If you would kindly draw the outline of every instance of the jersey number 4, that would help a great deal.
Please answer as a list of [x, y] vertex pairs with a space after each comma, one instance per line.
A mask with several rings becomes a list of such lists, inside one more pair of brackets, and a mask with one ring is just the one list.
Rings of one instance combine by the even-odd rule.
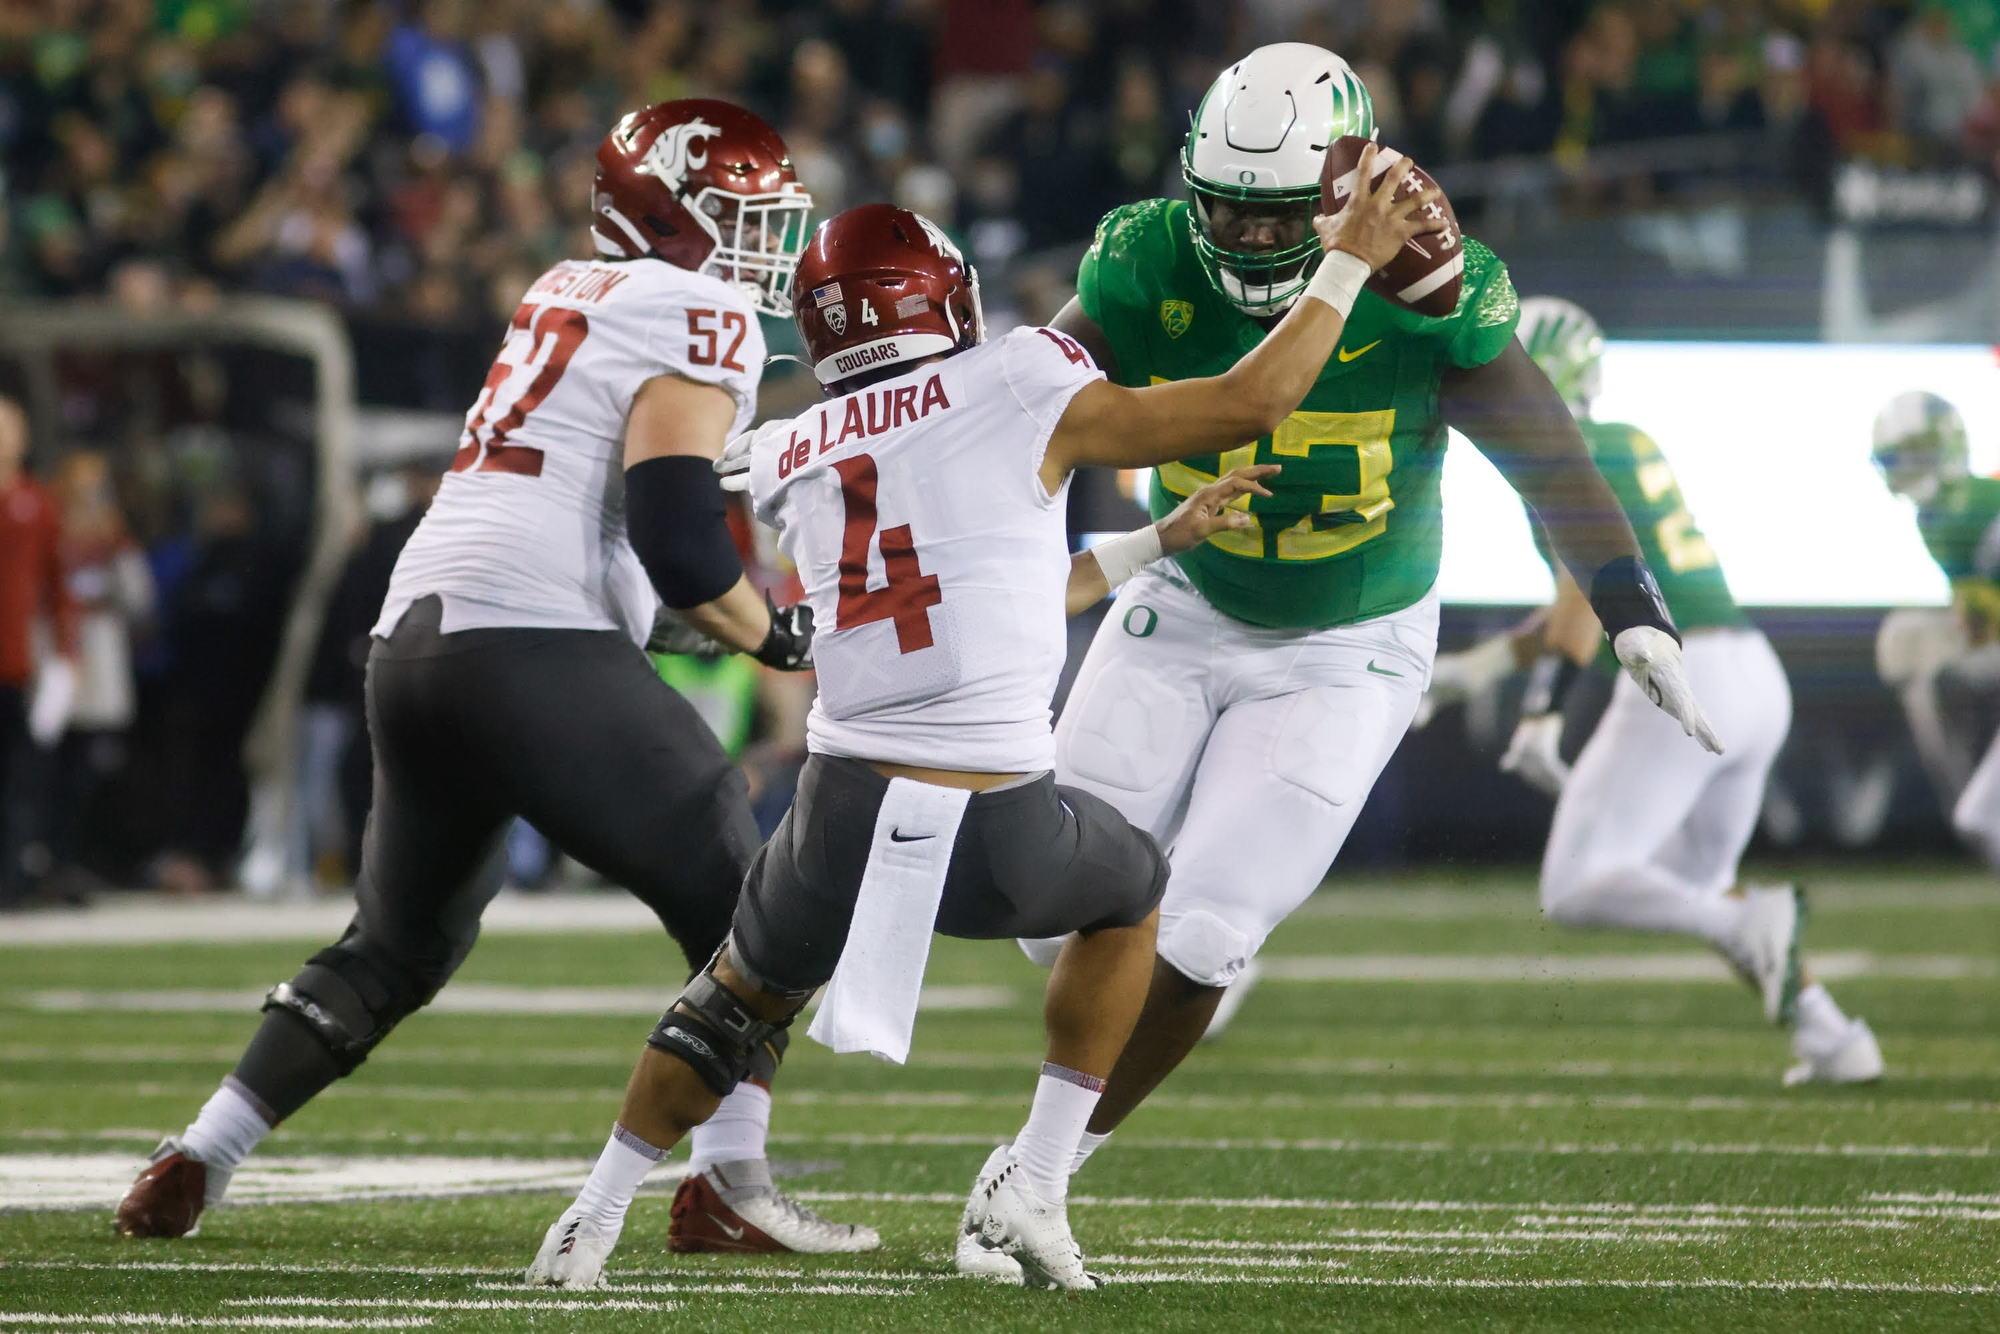
[[501, 351], [491, 369], [470, 415], [451, 472], [481, 471], [540, 476], [545, 452], [537, 448], [507, 444], [507, 437], [550, 395], [590, 329], [582, 311], [525, 303], [518, 307]]
[[837, 629], [844, 630], [886, 619], [895, 625], [900, 652], [906, 654], [934, 646], [934, 638], [927, 610], [944, 601], [937, 575], [922, 572], [908, 523], [879, 531], [879, 543], [887, 582], [883, 588], [869, 589], [869, 550], [877, 535], [877, 466], [873, 457], [861, 453], [832, 464], [841, 481], [846, 513], [838, 579]]

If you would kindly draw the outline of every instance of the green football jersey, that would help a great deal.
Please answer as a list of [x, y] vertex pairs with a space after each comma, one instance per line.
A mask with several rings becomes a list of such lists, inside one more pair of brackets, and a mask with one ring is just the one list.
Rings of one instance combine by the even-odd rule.
[[1611, 486], [1634, 529], [1644, 559], [1653, 572], [1677, 626], [1683, 630], [1715, 626], [1737, 626], [1749, 623], [1734, 599], [1717, 558], [1685, 502], [1670, 465], [1650, 436], [1629, 425], [1583, 421], [1579, 424], [1599, 468]]
[[[1585, 421], [1578, 423], [1594, 459], [1632, 525], [1645, 562], [1653, 572], [1676, 626], [1683, 632], [1704, 627], [1741, 626], [1749, 623], [1734, 599], [1715, 554], [1687, 506], [1671, 468], [1656, 442], [1637, 428], [1622, 424]], [[1534, 529], [1537, 546], [1545, 560], [1554, 564], [1546, 534], [1538, 523]], [[1597, 662], [1608, 670], [1616, 671], [1617, 661], [1607, 645]]]
[[1918, 510], [1918, 527], [1927, 549], [1952, 584], [1955, 600], [1980, 622], [1989, 627], [2000, 627], [2000, 479], [1975, 477], [1945, 487], [1936, 500]]
[[[1504, 266], [1485, 246], [1466, 238], [1463, 296], [1452, 315], [1435, 319], [1404, 310], [1365, 290], [1356, 301], [1337, 350], [1303, 404], [1274, 435], [1161, 467], [1155, 473], [1150, 505], [1156, 519], [1219, 474], [1254, 463], [1280, 463], [1284, 470], [1267, 484], [1274, 495], [1247, 499], [1257, 527], [1226, 532], [1176, 559], [1189, 582], [1218, 609], [1243, 621], [1269, 627], [1327, 628], [1387, 615], [1418, 602], [1436, 582], [1442, 546], [1440, 475], [1447, 440], [1436, 392], [1446, 370], [1491, 362], [1512, 338], [1519, 305]], [[1120, 207], [1104, 217], [1078, 275], [1081, 309], [1104, 330], [1122, 383], [1133, 386], [1221, 374], [1258, 344], [1267, 330], [1223, 299], [1197, 258], [1184, 201], [1152, 200]]]

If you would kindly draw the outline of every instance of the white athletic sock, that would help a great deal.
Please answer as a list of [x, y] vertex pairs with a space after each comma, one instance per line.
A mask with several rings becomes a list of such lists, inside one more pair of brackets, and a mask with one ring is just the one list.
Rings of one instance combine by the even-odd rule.
[[648, 1144], [615, 1122], [614, 1129], [605, 1147], [578, 1195], [573, 1207], [582, 1214], [602, 1223], [621, 1222], [646, 1175], [665, 1155], [665, 1151]]
[[1816, 983], [1800, 991], [1797, 1001], [1796, 1030], [1799, 1034], [1831, 1034], [1845, 1031], [1850, 1021], [1822, 984]]
[[232, 1076], [228, 1076], [206, 1103], [181, 1137], [186, 1152], [197, 1160], [225, 1171], [233, 1171], [271, 1131], [272, 1125], [260, 1108], [260, 1102]]
[[1036, 1191], [1046, 1199], [1059, 1202], [1067, 1198], [1070, 1170], [1077, 1157], [1088, 1121], [1101, 1096], [1104, 1080], [1045, 1060], [1027, 1122], [1013, 1143], [1012, 1156]]
[[1080, 1171], [1092, 1155], [1108, 1141], [1113, 1131], [1099, 1134], [1086, 1131], [1081, 1136], [1078, 1147], [1071, 1164], [1070, 1171], [1072, 1175]]
[[689, 1137], [692, 1172], [698, 1172], [714, 1164], [764, 1158], [772, 1104], [770, 1091], [745, 1079], [721, 1103], [709, 1120], [694, 1128]]

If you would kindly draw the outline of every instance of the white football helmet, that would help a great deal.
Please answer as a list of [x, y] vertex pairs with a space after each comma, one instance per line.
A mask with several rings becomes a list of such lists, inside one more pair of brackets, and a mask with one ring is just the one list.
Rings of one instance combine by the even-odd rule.
[[1320, 177], [1327, 145], [1341, 135], [1374, 136], [1373, 100], [1346, 61], [1328, 50], [1303, 43], [1279, 43], [1258, 48], [1217, 76], [1195, 113], [1182, 159], [1194, 242], [1203, 266], [1226, 299], [1245, 313], [1266, 318], [1283, 314], [1303, 291], [1323, 253], [1310, 223], [1318, 208]]
[[1873, 459], [1890, 490], [1923, 506], [1935, 500], [1947, 484], [1966, 478], [1970, 473], [1966, 424], [1955, 406], [1939, 395], [1911, 390], [1897, 396], [1880, 411], [1873, 424]]
[[1594, 317], [1574, 303], [1562, 298], [1540, 296], [1521, 299], [1517, 338], [1579, 419], [1589, 419], [1591, 404], [1601, 390], [1604, 335]]

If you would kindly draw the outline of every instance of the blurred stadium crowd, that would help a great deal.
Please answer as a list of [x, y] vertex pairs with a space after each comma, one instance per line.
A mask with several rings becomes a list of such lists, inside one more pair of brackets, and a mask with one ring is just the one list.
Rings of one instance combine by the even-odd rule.
[[59, 297], [114, 289], [135, 303], [249, 288], [453, 323], [480, 305], [501, 319], [547, 262], [580, 251], [595, 142], [622, 109], [670, 97], [708, 94], [748, 104], [782, 129], [807, 184], [827, 206], [892, 197], [962, 230], [987, 262], [1083, 238], [1108, 205], [1174, 188], [1178, 133], [1223, 53], [1294, 37], [1342, 52], [1372, 89], [1385, 138], [1431, 165], [1553, 151], [1560, 159], [1645, 139], [1776, 128], [1809, 160], [1830, 148], [1887, 162], [1991, 161], [2000, 144], [1999, 8], [1989, 0], [1371, 0], [555, 0], [53, 0], [0, 8], [0, 148], [7, 176], [0, 281], [9, 293]]
[[[1569, 167], [1634, 146], [1750, 137], [1785, 165], [1759, 185], [1822, 198], [1841, 159], [1993, 171], [2000, 162], [2000, 4], [1988, 0], [819, 0], [33, 0], [0, 8], [0, 299], [110, 298], [133, 312], [203, 311], [225, 294], [256, 292], [327, 301], [355, 320], [357, 351], [411, 361], [413, 405], [461, 411], [520, 292], [554, 259], [589, 252], [586, 218], [596, 142], [623, 109], [672, 97], [710, 94], [748, 104], [780, 127], [823, 211], [886, 197], [934, 217], [961, 236], [987, 272], [1009, 278], [988, 299], [1044, 319], [1061, 299], [1095, 219], [1116, 202], [1179, 190], [1177, 151], [1188, 114], [1225, 55], [1291, 37], [1332, 47], [1353, 62], [1372, 91], [1385, 139], [1435, 167], [1543, 158]], [[311, 516], [309, 452], [270, 448], [272, 406], [242, 407], [246, 384], [279, 399], [293, 382], [259, 363], [188, 355], [145, 360], [67, 356], [54, 440], [28, 439], [29, 470], [8, 463], [29, 433], [17, 414], [0, 410], [0, 540], [8, 546], [0, 647], [41, 619], [85, 659], [76, 723], [53, 748], [28, 737], [25, 654], [0, 656], [0, 749], [8, 760], [0, 902], [73, 893], [96, 877], [194, 890], [230, 880], [244, 836], [243, 737], [273, 662]], [[358, 668], [386, 574], [429, 489], [429, 464], [380, 477], [308, 681], [300, 840], [329, 883], [346, 876], [367, 789]], [[741, 750], [760, 737], [775, 770], [801, 727], [802, 707], [740, 664], [679, 678]], [[1564, 190], [1565, 207], [1612, 208], [1658, 187], [1645, 168]], [[476, 332], [477, 364], [427, 370], [425, 331]]]

